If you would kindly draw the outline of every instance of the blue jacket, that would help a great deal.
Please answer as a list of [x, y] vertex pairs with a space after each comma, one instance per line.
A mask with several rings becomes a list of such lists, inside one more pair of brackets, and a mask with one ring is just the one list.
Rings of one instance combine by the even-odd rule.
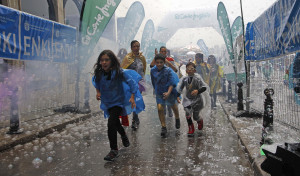
[[[139, 113], [145, 109], [144, 101], [138, 89], [138, 83], [142, 78], [138, 73], [132, 70], [121, 69], [119, 78], [116, 78], [116, 72], [114, 69], [111, 73], [111, 79], [107, 80], [108, 75], [102, 74], [99, 82], [95, 82], [95, 77], [92, 78], [93, 86], [100, 91], [101, 95], [101, 101], [100, 108], [104, 111], [104, 115], [106, 118], [109, 117], [108, 109], [117, 106], [121, 107], [122, 111], [120, 115], [127, 115], [133, 112]], [[132, 93], [135, 94], [136, 108], [132, 109], [129, 100]]]
[[[160, 72], [156, 66], [154, 66], [151, 70], [151, 79], [154, 90], [155, 88], [156, 99], [158, 104], [160, 104], [173, 105], [176, 101], [178, 94], [176, 90], [176, 87], [179, 81], [179, 79], [177, 75], [171, 68], [164, 66]], [[163, 93], [167, 92], [169, 87], [169, 86], [173, 86], [173, 89], [168, 99], [166, 100], [163, 99]]]

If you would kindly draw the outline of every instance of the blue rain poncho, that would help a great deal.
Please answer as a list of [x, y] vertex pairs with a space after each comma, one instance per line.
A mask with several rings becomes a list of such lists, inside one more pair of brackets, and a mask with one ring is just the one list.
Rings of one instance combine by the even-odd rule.
[[[151, 70], [151, 79], [153, 87], [155, 90], [157, 104], [168, 105], [172, 105], [170, 106], [175, 105], [178, 94], [176, 90], [176, 86], [179, 81], [179, 79], [177, 75], [171, 68], [164, 66], [160, 72], [156, 66], [154, 66]], [[167, 92], [169, 87], [169, 86], [173, 86], [173, 89], [171, 93], [168, 98], [169, 99], [164, 100], [163, 97], [163, 93]]]
[[[119, 78], [115, 78], [116, 70], [111, 71], [111, 79], [107, 80], [108, 75], [102, 74], [99, 82], [95, 82], [95, 77], [92, 78], [92, 82], [95, 88], [99, 90], [101, 94], [101, 102], [100, 107], [104, 112], [104, 116], [105, 118], [109, 117], [108, 109], [115, 106], [118, 106], [122, 108], [121, 116], [128, 115], [133, 112], [139, 113], [145, 109], [145, 105], [141, 94], [138, 89], [138, 83], [142, 78], [138, 73], [133, 70], [121, 69], [120, 71], [121, 73]], [[129, 100], [133, 92], [135, 94], [135, 98], [136, 108], [132, 109]]]

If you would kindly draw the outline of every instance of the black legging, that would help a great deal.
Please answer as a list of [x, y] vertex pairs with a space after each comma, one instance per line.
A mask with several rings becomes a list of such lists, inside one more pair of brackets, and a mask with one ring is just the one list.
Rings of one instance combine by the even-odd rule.
[[111, 151], [112, 150], [118, 150], [117, 139], [117, 132], [122, 136], [124, 136], [126, 134], [125, 131], [120, 122], [119, 117], [122, 110], [122, 108], [117, 106], [111, 107], [113, 108], [108, 109], [109, 115], [108, 122], [107, 127], [108, 125], [108, 136], [110, 144]]

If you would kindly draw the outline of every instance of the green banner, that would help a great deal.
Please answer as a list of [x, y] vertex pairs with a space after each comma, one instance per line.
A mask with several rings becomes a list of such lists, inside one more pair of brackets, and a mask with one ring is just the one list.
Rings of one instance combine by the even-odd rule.
[[80, 43], [81, 43], [80, 49], [81, 47], [81, 52], [79, 53], [80, 57], [80, 65], [83, 66], [85, 65], [92, 53], [94, 48], [111, 18], [113, 15], [120, 2], [120, 0], [85, 0], [83, 7], [83, 9], [81, 15], [81, 22], [80, 29], [81, 39]]
[[235, 44], [235, 42], [238, 36], [242, 35], [243, 33], [242, 19], [239, 15], [234, 21], [231, 28], [232, 39], [232, 43]]
[[221, 2], [219, 2], [217, 10], [217, 17], [222, 34], [227, 48], [227, 51], [230, 57], [231, 62], [234, 66], [233, 48], [232, 38], [230, 25], [226, 9], [223, 3]]

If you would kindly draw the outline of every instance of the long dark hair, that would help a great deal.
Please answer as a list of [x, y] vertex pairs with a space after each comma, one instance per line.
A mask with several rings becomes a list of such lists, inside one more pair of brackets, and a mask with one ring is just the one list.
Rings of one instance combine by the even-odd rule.
[[96, 82], [100, 81], [102, 73], [104, 72], [100, 63], [100, 60], [103, 55], [107, 55], [110, 58], [111, 62], [111, 70], [115, 70], [116, 72], [116, 77], [117, 79], [120, 74], [120, 64], [115, 54], [110, 50], [103, 50], [98, 57], [96, 64], [94, 66], [94, 70], [95, 82]]

